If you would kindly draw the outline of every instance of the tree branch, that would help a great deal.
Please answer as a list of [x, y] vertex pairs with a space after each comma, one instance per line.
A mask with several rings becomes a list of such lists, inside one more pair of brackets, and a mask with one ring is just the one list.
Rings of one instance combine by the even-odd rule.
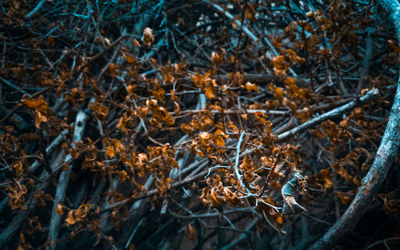
[[[56, 212], [58, 204], [63, 203], [66, 194], [66, 190], [69, 182], [70, 175], [72, 170], [72, 166], [69, 166], [69, 168], [60, 174], [59, 179], [58, 185], [55, 196], [54, 201], [49, 228], [49, 232], [48, 237], [49, 241], [54, 242], [57, 240], [59, 230], [59, 226], [61, 219], [61, 215]], [[73, 141], [76, 142], [81, 141], [84, 130], [86, 121], [88, 117], [85, 112], [79, 111], [77, 115], [74, 130]], [[55, 247], [53, 244], [52, 248], [55, 249]], [[70, 155], [67, 155], [66, 160]], [[71, 146], [74, 147], [74, 145]]]
[[45, 2], [45, 0], [41, 0], [33, 10], [24, 17], [28, 19], [30, 18], [41, 9]]
[[279, 135], [278, 136], [278, 141], [284, 140], [285, 139], [297, 133], [304, 131], [309, 128], [335, 117], [354, 109], [356, 107], [366, 103], [371, 100], [377, 97], [379, 93], [378, 89], [373, 89], [369, 91], [363, 96], [342, 106], [325, 113], [302, 124], [294, 128]]
[[[295, 134], [303, 131], [330, 119], [331, 119], [351, 110], [366, 103], [371, 100], [377, 97], [379, 92], [378, 89], [373, 89], [368, 91], [365, 95], [359, 98], [337, 108], [325, 113], [306, 122], [288, 131], [282, 133], [277, 136], [277, 141], [281, 141], [286, 139]], [[252, 148], [246, 150], [241, 153], [241, 157], [248, 154], [252, 153], [256, 148]]]

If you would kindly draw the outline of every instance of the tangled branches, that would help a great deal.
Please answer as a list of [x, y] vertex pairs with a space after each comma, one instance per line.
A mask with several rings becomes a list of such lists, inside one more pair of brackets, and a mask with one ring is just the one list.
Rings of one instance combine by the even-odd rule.
[[[390, 24], [385, 16], [379, 14], [379, 7], [364, 1], [331, 1], [328, 5], [322, 1], [185, 1], [39, 1], [34, 4], [26, 0], [2, 1], [1, 20], [0, 130], [1, 200], [0, 246], [8, 245], [13, 248], [87, 248], [103, 245], [107, 248], [172, 248], [180, 245], [193, 248], [272, 247], [306, 247], [339, 217], [356, 194], [373, 161], [390, 109], [397, 69], [399, 48], [394, 38], [390, 37]], [[397, 183], [389, 182], [382, 194], [387, 203], [396, 204], [396, 198], [388, 194]], [[389, 204], [384, 210], [388, 213], [398, 208]]]

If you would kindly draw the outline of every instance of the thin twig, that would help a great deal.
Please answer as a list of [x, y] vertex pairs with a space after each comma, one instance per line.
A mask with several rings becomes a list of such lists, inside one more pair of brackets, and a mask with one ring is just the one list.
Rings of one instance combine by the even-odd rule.
[[[189, 219], [208, 218], [221, 216], [221, 213], [219, 212], [213, 212], [200, 214], [196, 214], [192, 213], [189, 215], [183, 215], [177, 214], [169, 210], [168, 212], [175, 217], [181, 219]], [[254, 209], [246, 208], [235, 208], [228, 210], [224, 210], [223, 213], [225, 215], [229, 214], [246, 213], [254, 213]]]
[[33, 10], [24, 17], [28, 19], [30, 18], [34, 15], [41, 9], [44, 4], [46, 0], [41, 0]]
[[367, 246], [366, 249], [369, 249], [374, 247], [380, 244], [383, 244], [388, 241], [395, 241], [400, 242], [400, 237], [391, 237], [381, 240], [378, 241], [374, 243]]
[[356, 90], [358, 94], [361, 91], [363, 84], [365, 81], [365, 77], [368, 75], [369, 71], [370, 63], [372, 56], [372, 34], [371, 36], [372, 31], [369, 27], [368, 29], [366, 42], [366, 46], [363, 60], [361, 69], [360, 70], [360, 78], [358, 82], [357, 88]]
[[[134, 201], [142, 199], [153, 196], [159, 193], [157, 189], [152, 189], [136, 197], [131, 197], [127, 199], [111, 204], [109, 206], [102, 209], [101, 212], [102, 213], [112, 210], [116, 208], [124, 205], [131, 201]], [[171, 185], [170, 189], [178, 187], [204, 177], [205, 175], [209, 173], [209, 170], [205, 170], [194, 176], [183, 179], [185, 180], [175, 182]]]
[[236, 153], [235, 164], [234, 168], [237, 180], [239, 180], [240, 184], [246, 192], [250, 195], [252, 195], [252, 194], [244, 184], [242, 178], [242, 176], [239, 170], [239, 165], [240, 161], [239, 156], [240, 158], [240, 150], [242, 141], [245, 134], [245, 132], [244, 130], [241, 134], [237, 144]]
[[[45, 150], [46, 154], [49, 155], [61, 142], [64, 138], [64, 137], [68, 132], [68, 130], [64, 130], [57, 136]], [[30, 172], [35, 172], [40, 165], [39, 164], [40, 162], [36, 160], [30, 167]]]
[[32, 95], [24, 90], [13, 84], [7, 80], [1, 77], [0, 79], [6, 84], [11, 87], [17, 90], [26, 95], [30, 98], [32, 97]]
[[[225, 246], [220, 249], [225, 250], [230, 249], [232, 248], [244, 240], [248, 235], [248, 233], [242, 233], [236, 240]], [[248, 232], [255, 226], [259, 219], [260, 218], [256, 218], [246, 227], [246, 231]]]
[[142, 218], [136, 226], [132, 232], [128, 240], [125, 245], [126, 250], [128, 247], [129, 249], [130, 243], [132, 240], [135, 234], [138, 229], [142, 224], [144, 220], [144, 218]]
[[118, 45], [124, 38], [129, 37], [126, 35], [122, 35], [109, 46], [94, 56], [91, 57], [87, 59], [87, 60], [83, 65], [79, 66], [78, 70], [74, 72], [73, 71], [73, 75], [77, 75], [77, 74], [82, 72], [83, 69], [90, 65], [93, 61], [97, 59], [103, 55], [108, 51], [112, 49]]

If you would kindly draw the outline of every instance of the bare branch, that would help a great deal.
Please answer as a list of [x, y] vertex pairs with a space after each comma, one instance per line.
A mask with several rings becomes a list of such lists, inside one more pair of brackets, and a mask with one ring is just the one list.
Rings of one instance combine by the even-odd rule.
[[279, 141], [283, 140], [293, 135], [303, 131], [316, 125], [345, 113], [352, 110], [357, 107], [364, 104], [373, 99], [377, 97], [379, 93], [378, 89], [372, 89], [363, 96], [342, 106], [330, 111], [323, 114], [304, 123], [299, 126], [292, 129], [277, 136]]

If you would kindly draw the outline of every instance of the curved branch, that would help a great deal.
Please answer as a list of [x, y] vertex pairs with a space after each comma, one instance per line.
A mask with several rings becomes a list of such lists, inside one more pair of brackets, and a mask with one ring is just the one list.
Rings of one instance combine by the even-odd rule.
[[28, 19], [30, 18], [38, 12], [43, 6], [45, 2], [45, 0], [41, 0], [33, 10], [24, 17]]
[[241, 144], [244, 136], [245, 135], [245, 131], [243, 131], [240, 136], [239, 140], [238, 140], [236, 156], [235, 160], [235, 164], [234, 168], [236, 176], [241, 186], [250, 194], [252, 194], [251, 193], [244, 184], [242, 178], [242, 176], [239, 170], [239, 166], [240, 160], [239, 160]]
[[[356, 196], [343, 215], [328, 232], [313, 245], [311, 249], [326, 249], [330, 248], [351, 230], [353, 229], [363, 214], [367, 211], [369, 203], [377, 193], [383, 182], [398, 152], [400, 143], [400, 77], [397, 83], [397, 89], [389, 120], [384, 133], [374, 161], [368, 173], [363, 179], [360, 187]], [[400, 37], [400, 4], [398, 1], [390, 0], [377, 0], [386, 10], [390, 15], [391, 20], [395, 26], [398, 40]]]

